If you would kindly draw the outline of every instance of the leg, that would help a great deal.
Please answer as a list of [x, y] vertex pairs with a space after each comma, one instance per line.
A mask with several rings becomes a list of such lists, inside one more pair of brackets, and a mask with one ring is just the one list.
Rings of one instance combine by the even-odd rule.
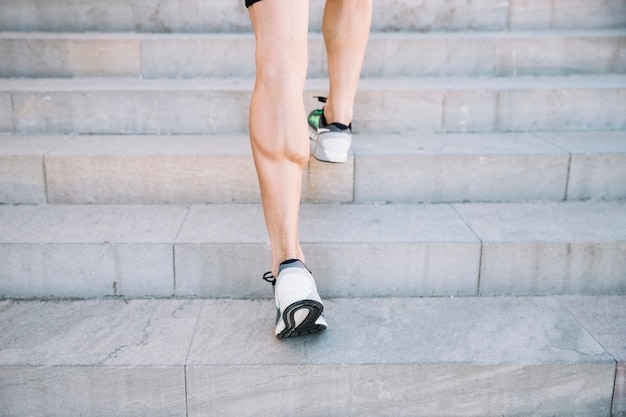
[[324, 108], [315, 110], [309, 114], [308, 121], [312, 152], [315, 158], [321, 161], [342, 163], [346, 161], [352, 140], [351, 124], [353, 115], [354, 100], [361, 71], [371, 24], [372, 12], [372, 0], [326, 0], [322, 27], [328, 58], [328, 70], [330, 89]]
[[308, 13], [308, 0], [264, 0], [253, 4], [249, 8], [256, 39], [256, 57], [257, 73], [250, 109], [250, 132], [253, 154], [260, 185], [264, 212], [272, 249], [272, 271], [263, 278], [274, 283], [274, 293], [278, 315], [275, 331], [276, 336], [282, 338], [307, 334], [324, 330], [327, 326], [323, 313], [323, 305], [311, 273], [303, 263], [304, 259], [298, 236], [298, 220], [303, 170], [309, 159], [309, 143], [305, 110], [302, 96], [307, 69]]
[[324, 110], [325, 119], [329, 123], [340, 123], [348, 126], [352, 122], [354, 100], [360, 75], [372, 18], [372, 0], [326, 0], [322, 28], [328, 56], [328, 68], [330, 84], [330, 91]]
[[265, 217], [272, 249], [272, 273], [277, 277], [279, 264], [287, 259], [296, 258], [304, 261], [298, 235], [298, 220], [303, 170], [309, 159], [309, 147], [305, 112], [302, 95], [307, 71], [308, 0], [264, 0], [251, 5], [249, 11], [256, 39], [256, 58], [257, 74], [250, 107], [250, 134], [254, 159], [259, 180]]

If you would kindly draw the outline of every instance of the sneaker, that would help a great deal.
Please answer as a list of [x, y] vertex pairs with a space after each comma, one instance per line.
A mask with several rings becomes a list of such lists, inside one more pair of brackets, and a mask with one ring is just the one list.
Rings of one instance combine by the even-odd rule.
[[284, 338], [309, 334], [323, 330], [327, 328], [327, 323], [323, 315], [323, 305], [311, 273], [304, 263], [296, 259], [284, 261], [279, 267], [278, 278], [273, 277], [270, 271], [264, 275], [263, 279], [273, 284], [277, 311], [275, 335], [279, 338]]
[[[323, 113], [323, 109], [312, 110], [308, 118], [311, 151], [312, 155], [320, 161], [342, 163], [346, 161], [351, 144], [352, 138], [351, 124], [347, 126], [340, 123], [327, 123]], [[317, 97], [320, 102], [325, 103], [326, 97]]]

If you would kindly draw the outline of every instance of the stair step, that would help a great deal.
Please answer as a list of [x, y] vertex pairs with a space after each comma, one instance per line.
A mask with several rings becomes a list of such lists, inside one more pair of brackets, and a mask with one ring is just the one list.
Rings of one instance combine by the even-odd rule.
[[283, 340], [273, 337], [274, 308], [271, 300], [146, 300], [102, 299], [79, 301], [4, 301], [0, 303], [0, 400], [7, 416], [66, 415], [120, 416], [291, 415], [474, 416], [518, 415], [555, 416], [607, 416], [623, 413], [624, 393], [615, 382], [616, 373], [623, 375], [625, 362], [626, 297], [622, 296], [578, 297], [511, 297], [339, 299], [325, 300], [329, 330], [313, 336]]
[[[616, 30], [540, 32], [529, 32], [395, 33], [371, 33], [362, 73], [362, 77], [417, 76], [500, 76], [626, 73], [626, 55], [620, 53], [626, 45], [626, 30]], [[0, 61], [0, 77], [71, 77], [94, 76], [132, 76], [150, 78], [251, 77], [255, 74], [254, 55], [255, 42], [253, 34], [172, 34], [40, 33], [0, 32], [0, 55], [7, 58]], [[321, 34], [311, 34], [309, 44], [309, 77], [327, 77], [326, 55]]]
[[406, 203], [551, 201], [596, 199], [624, 199], [626, 195], [626, 131], [603, 132], [585, 132], [449, 134], [356, 135], [353, 145], [355, 166], [354, 199], [358, 202], [381, 202]]
[[[361, 80], [355, 103], [355, 131], [394, 133], [417, 129], [430, 132], [576, 130], [605, 130], [626, 129], [626, 75], [489, 78], [392, 78]], [[120, 78], [84, 78], [80, 79], [0, 79], [0, 108], [11, 109], [0, 114], [0, 129], [19, 134], [48, 133], [128, 134], [171, 133], [230, 133], [247, 131], [249, 102], [253, 79], [144, 80]], [[307, 109], [320, 105], [311, 96], [327, 94], [327, 79], [312, 79], [307, 82], [305, 93]]]
[[[303, 186], [303, 202], [328, 203], [377, 202], [412, 203], [558, 201], [626, 199], [626, 131], [450, 134], [354, 135], [352, 154], [345, 164], [328, 164], [312, 159], [305, 171]], [[151, 204], [246, 203], [260, 203], [258, 182], [247, 135], [198, 136], [56, 136], [0, 136], [0, 204]]]
[[[328, 297], [461, 296], [477, 295], [626, 294], [626, 201], [558, 203], [393, 205], [359, 204], [304, 204], [301, 209], [300, 237], [309, 265], [315, 273], [322, 294]], [[266, 296], [268, 287], [259, 277], [267, 270], [270, 251], [261, 204], [216, 204], [187, 206], [175, 205], [83, 205], [0, 206], [0, 297], [97, 297], [109, 295], [169, 297], [180, 296], [255, 298]]]
[[[57, 0], [53, 1], [33, 0], [4, 0], [0, 5], [0, 31], [56, 31], [79, 32], [85, 31], [192, 32], [239, 32], [251, 30], [250, 21], [243, 0], [186, 1], [183, 8], [178, 0], [109, 0], [105, 4], [96, 0]], [[590, 2], [586, 0], [553, 1], [537, 0], [528, 1], [506, 0], [448, 0], [444, 2], [403, 0], [376, 0], [373, 4], [373, 29], [388, 31], [417, 31], [516, 30], [569, 29], [574, 28], [597, 29], [626, 27], [626, 3], [622, 0], [604, 0], [600, 2]], [[310, 26], [312, 30], [320, 30], [324, 2], [310, 2]]]

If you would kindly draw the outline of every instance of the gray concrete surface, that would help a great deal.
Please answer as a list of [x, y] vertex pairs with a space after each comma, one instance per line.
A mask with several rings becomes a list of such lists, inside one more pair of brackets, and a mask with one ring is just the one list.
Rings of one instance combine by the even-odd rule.
[[570, 132], [566, 134], [556, 132], [540, 135], [543, 137], [566, 150], [571, 154], [567, 198], [573, 200], [581, 199], [608, 200], [622, 199], [626, 198], [626, 162], [624, 158], [626, 147], [626, 133], [622, 131], [614, 132]]
[[548, 292], [555, 294], [563, 293], [592, 294], [602, 292], [609, 294], [623, 294], [626, 290], [626, 219], [624, 215], [626, 203], [619, 201], [604, 204], [596, 202], [559, 204], [559, 203], [502, 205], [453, 205], [482, 242], [482, 253], [480, 293], [488, 295], [503, 294], [542, 294]]
[[503, 201], [536, 200], [561, 201], [565, 195], [569, 163], [569, 154], [558, 147], [532, 134], [404, 134], [400, 135], [367, 135], [355, 137], [354, 150], [357, 156], [357, 166], [355, 178], [355, 201], [418, 202], [435, 203], [440, 202], [489, 201], [494, 202]]
[[[506, 76], [558, 76], [578, 74], [626, 73], [626, 59], [622, 53], [626, 40], [626, 31], [622, 29], [587, 31], [479, 32], [448, 32], [426, 33], [404, 32], [373, 32], [370, 36], [361, 76], [365, 78], [379, 77]], [[177, 33], [155, 34], [119, 33], [46, 33], [0, 32], [0, 53], [7, 58], [0, 63], [0, 77], [54, 77], [125, 76], [153, 78], [255, 77], [254, 53], [255, 43], [253, 33]], [[309, 78], [327, 78], [327, 58], [321, 34], [312, 32], [309, 37]]]
[[[0, 336], [0, 397], [8, 416], [58, 416], [70, 413], [96, 415], [185, 415], [185, 403], [189, 416], [212, 414], [263, 415], [273, 413], [308, 415], [357, 415], [374, 412], [378, 415], [443, 415], [488, 416], [522, 414], [564, 416], [609, 415], [614, 386], [615, 362], [604, 342], [616, 339], [595, 340], [588, 329], [594, 325], [578, 322], [558, 300], [550, 297], [434, 298], [339, 299], [326, 301], [326, 313], [330, 326], [327, 331], [312, 337], [280, 341], [273, 336], [274, 304], [269, 300], [140, 300], [106, 299], [79, 301], [29, 302], [1, 301], [0, 322], [5, 330]], [[619, 304], [611, 303], [592, 321], [605, 320], [618, 312], [622, 297], [617, 297]], [[67, 387], [73, 387], [72, 398], [62, 395]], [[325, 401], [303, 401], [313, 395]]]
[[[326, 295], [333, 297], [428, 296], [494, 294], [536, 295], [563, 294], [624, 294], [625, 277], [624, 201], [611, 202], [529, 203], [505, 204], [304, 204], [301, 209], [300, 237], [308, 260]], [[89, 297], [111, 295], [142, 296], [188, 296], [253, 298], [266, 296], [267, 290], [259, 276], [269, 268], [269, 246], [260, 204], [214, 204], [210, 205], [74, 205], [0, 206], [0, 257], [2, 261], [0, 295], [14, 297]]]
[[[411, 130], [430, 132], [465, 132], [567, 130], [616, 130], [626, 128], [626, 77], [619, 75], [594, 76], [493, 78], [381, 79], [362, 79], [355, 103], [355, 132], [396, 133]], [[114, 84], [107, 78], [65, 80], [55, 79], [28, 80], [0, 79], [0, 93], [11, 93], [15, 133], [84, 133], [95, 134], [204, 133], [208, 134], [248, 132], [247, 116], [252, 83], [251, 79], [153, 80], [117, 79]], [[309, 80], [304, 94], [308, 108], [319, 106], [310, 96], [327, 94], [327, 80]]]

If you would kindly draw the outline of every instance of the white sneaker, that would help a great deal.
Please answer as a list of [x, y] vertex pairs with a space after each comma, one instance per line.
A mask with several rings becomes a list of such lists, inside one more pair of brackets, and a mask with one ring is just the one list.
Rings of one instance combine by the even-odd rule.
[[327, 328], [327, 323], [323, 315], [323, 305], [311, 273], [303, 263], [295, 258], [284, 262], [279, 267], [278, 278], [272, 277], [271, 272], [265, 273], [263, 279], [274, 284], [274, 290], [277, 313], [275, 335], [280, 338], [284, 338], [309, 334], [321, 331]]
[[[309, 133], [311, 153], [316, 159], [325, 162], [343, 163], [347, 160], [352, 141], [352, 129], [351, 125], [345, 125], [338, 123], [333, 123], [327, 124], [323, 113], [323, 109], [312, 110], [308, 117]], [[317, 98], [322, 102], [326, 102], [326, 98], [322, 97]]]

